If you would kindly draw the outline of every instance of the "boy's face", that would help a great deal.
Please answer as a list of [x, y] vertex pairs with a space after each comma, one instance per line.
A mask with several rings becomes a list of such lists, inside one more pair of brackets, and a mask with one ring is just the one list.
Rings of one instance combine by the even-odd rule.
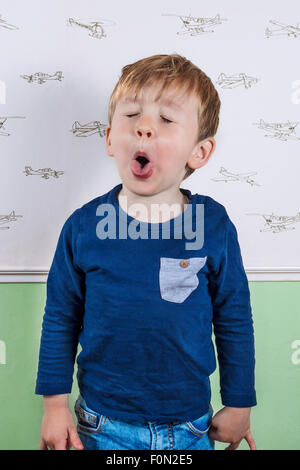
[[[159, 92], [157, 86], [151, 86], [142, 90], [137, 97], [137, 101], [133, 102], [133, 94], [129, 92], [117, 103], [111, 126], [107, 126], [106, 133], [106, 147], [108, 155], [115, 157], [119, 173], [123, 183], [130, 191], [143, 195], [152, 195], [169, 189], [174, 186], [179, 187], [186, 171], [186, 164], [195, 169], [205, 164], [212, 152], [215, 145], [213, 137], [196, 144], [198, 132], [198, 101], [194, 95], [186, 95], [180, 94], [171, 89], [163, 94], [158, 102], [153, 101]], [[134, 153], [140, 150], [146, 153], [150, 161], [144, 168], [142, 173], [151, 174], [148, 178], [137, 174], [142, 165], [134, 160]]]

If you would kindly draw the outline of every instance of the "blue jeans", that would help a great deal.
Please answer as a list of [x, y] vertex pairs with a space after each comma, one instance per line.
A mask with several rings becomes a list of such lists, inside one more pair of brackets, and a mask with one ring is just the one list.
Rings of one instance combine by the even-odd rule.
[[75, 404], [75, 412], [77, 419], [77, 431], [85, 450], [187, 450], [214, 450], [214, 441], [209, 438], [208, 433], [213, 413], [211, 404], [207, 413], [193, 421], [176, 421], [160, 424], [154, 421], [148, 422], [141, 422], [128, 420], [122, 420], [102, 415], [88, 408], [82, 396], [80, 394]]

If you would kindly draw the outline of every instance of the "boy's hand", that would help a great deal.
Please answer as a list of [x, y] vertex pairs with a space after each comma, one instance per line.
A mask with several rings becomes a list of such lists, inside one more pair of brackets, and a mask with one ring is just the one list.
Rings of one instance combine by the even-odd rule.
[[41, 431], [40, 450], [48, 450], [48, 446], [52, 450], [69, 450], [72, 446], [78, 450], [83, 450], [84, 447], [78, 435], [73, 417], [68, 405], [67, 401], [63, 399], [63, 395], [59, 396], [44, 397], [44, 406], [45, 410], [42, 422]]
[[233, 450], [237, 449], [242, 439], [246, 439], [251, 450], [256, 450], [256, 445], [250, 430], [250, 414], [251, 408], [224, 407], [213, 416], [209, 432], [209, 436], [211, 439], [223, 442], [228, 442], [231, 444], [224, 450]]

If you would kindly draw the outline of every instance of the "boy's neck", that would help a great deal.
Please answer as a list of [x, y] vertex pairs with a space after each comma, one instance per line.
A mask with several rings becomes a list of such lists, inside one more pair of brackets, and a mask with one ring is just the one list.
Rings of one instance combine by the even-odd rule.
[[[122, 210], [132, 217], [142, 222], [155, 223], [162, 223], [179, 216], [185, 209], [185, 204], [189, 204], [189, 199], [177, 187], [173, 192], [169, 190], [153, 195], [142, 195], [132, 192], [123, 185], [118, 195], [118, 201]], [[132, 207], [136, 204], [140, 204], [140, 207]]]

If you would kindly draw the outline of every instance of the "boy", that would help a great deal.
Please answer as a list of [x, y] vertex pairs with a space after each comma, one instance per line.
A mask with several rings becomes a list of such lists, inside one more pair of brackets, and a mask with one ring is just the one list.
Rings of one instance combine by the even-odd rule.
[[[249, 290], [235, 228], [223, 206], [211, 198], [179, 188], [182, 181], [207, 162], [215, 148], [214, 136], [218, 127], [220, 103], [218, 94], [209, 78], [185, 57], [174, 54], [151, 56], [124, 67], [109, 103], [109, 124], [106, 130], [106, 147], [108, 155], [115, 158], [122, 183], [74, 211], [63, 226], [47, 280], [47, 299], [43, 323], [36, 393], [44, 395], [44, 414], [41, 433], [41, 449], [69, 449], [72, 445], [77, 449], [214, 449], [214, 440], [231, 443], [226, 449], [236, 449], [244, 437], [253, 450], [256, 445], [250, 431], [250, 409], [257, 404], [254, 383], [254, 342]], [[217, 368], [211, 336], [213, 325], [219, 361], [222, 403], [224, 407], [212, 417], [209, 376]], [[77, 431], [68, 404], [78, 340], [83, 348], [77, 359], [79, 394], [75, 407], [78, 422]]]

